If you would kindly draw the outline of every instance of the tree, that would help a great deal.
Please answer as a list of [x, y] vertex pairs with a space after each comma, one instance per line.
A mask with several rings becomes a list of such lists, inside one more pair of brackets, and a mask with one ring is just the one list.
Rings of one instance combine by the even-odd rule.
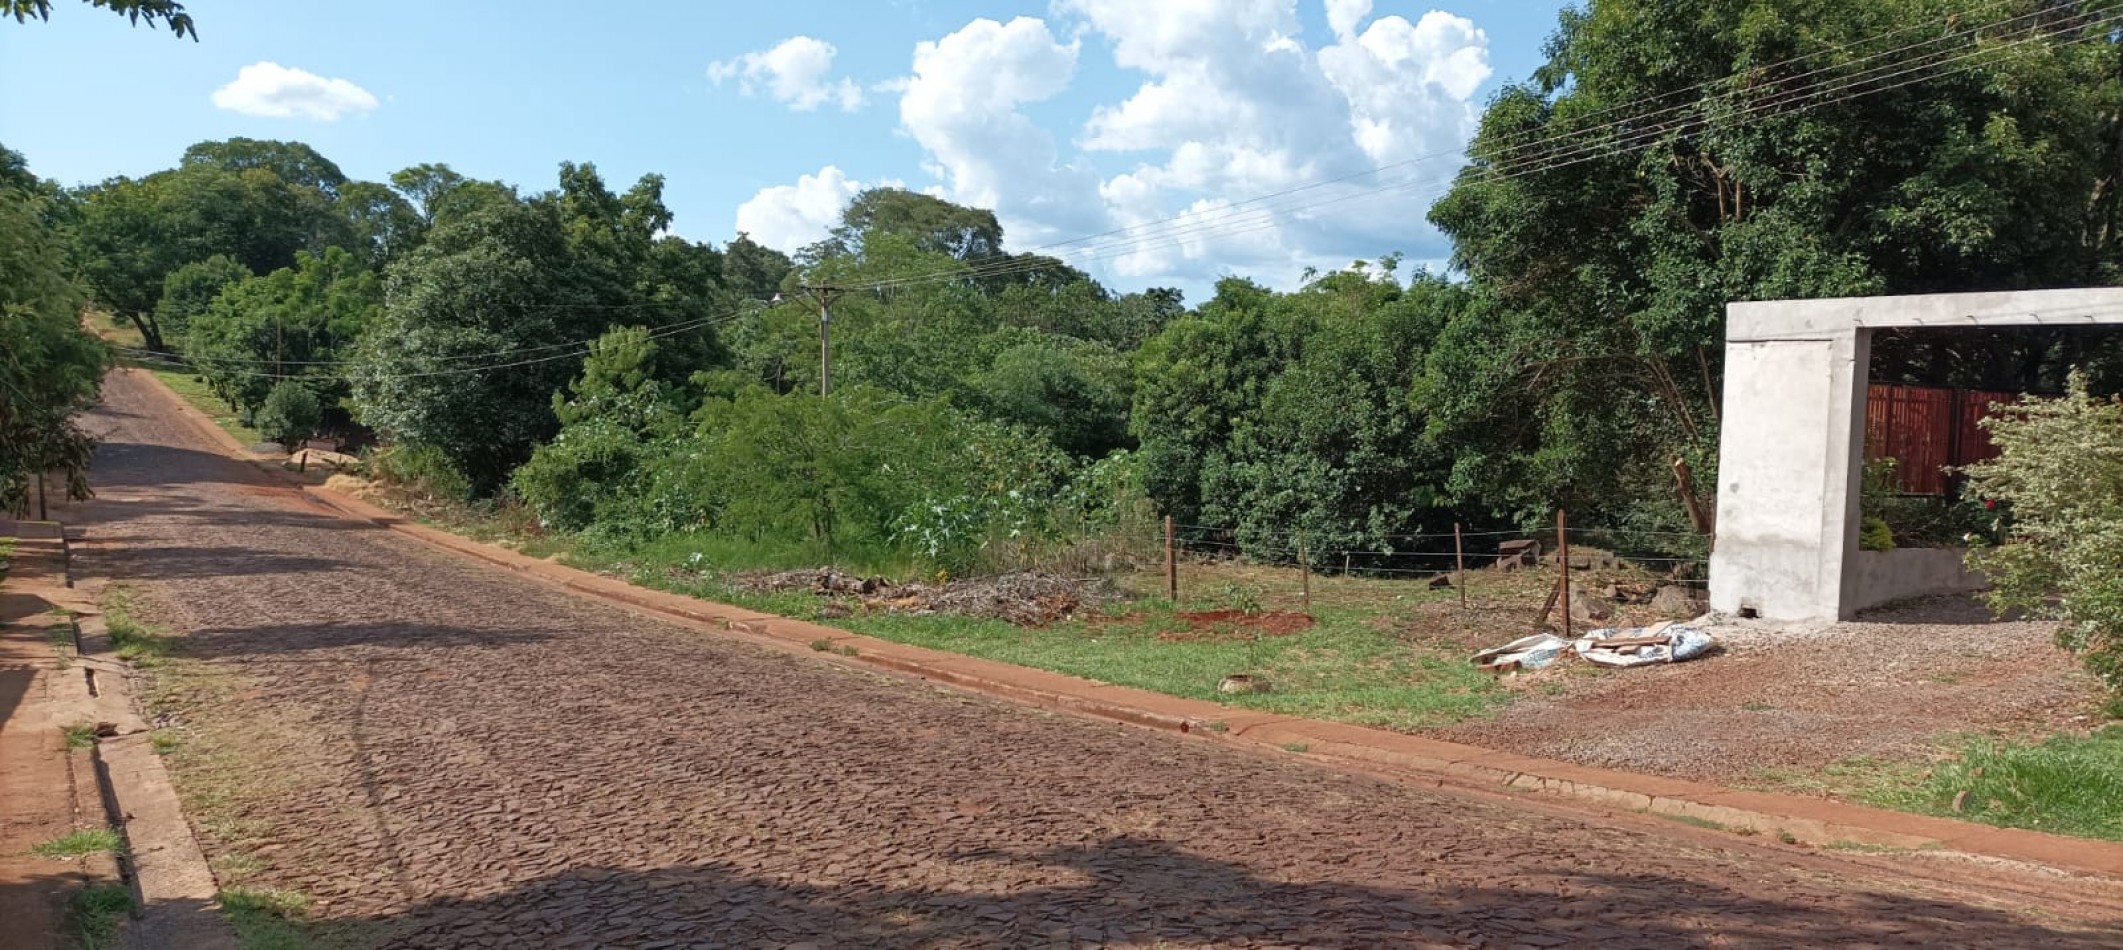
[[[1589, 517], [1629, 517], [1651, 497], [1671, 497], [1665, 464], [1676, 455], [1712, 460], [1724, 303], [1732, 300], [2005, 289], [2102, 282], [2116, 262], [2118, 49], [2095, 21], [2051, 0], [2000, 0], [1969, 6], [1937, 0], [1842, 4], [1715, 0], [1682, 8], [1657, 0], [1600, 0], [1566, 12], [1533, 81], [1501, 90], [1484, 115], [1467, 168], [1430, 217], [1454, 242], [1454, 262], [1488, 298], [1445, 330], [1425, 386], [1434, 444], [1463, 452], [1454, 493], [1469, 500], [1508, 485], [1497, 507], [1529, 521], [1562, 504]], [[1909, 72], [1906, 82], [1861, 82], [1883, 54]], [[1678, 527], [1678, 505], [1660, 502], [1652, 516]], [[1657, 120], [1616, 121], [1656, 110]]]
[[428, 223], [411, 203], [388, 187], [374, 182], [354, 181], [341, 185], [335, 207], [347, 221], [354, 243], [349, 247], [372, 269], [380, 270], [419, 244], [424, 238]]
[[899, 188], [872, 188], [859, 193], [844, 210], [840, 224], [813, 256], [863, 255], [868, 241], [878, 235], [896, 235], [910, 240], [918, 249], [964, 262], [980, 261], [1001, 254], [1003, 230], [992, 211], [962, 206], [928, 195]]
[[600, 503], [620, 496], [645, 459], [658, 450], [657, 441], [676, 436], [683, 427], [685, 406], [678, 404], [677, 394], [656, 377], [657, 347], [643, 327], [612, 329], [592, 344], [581, 375], [566, 392], [553, 395], [553, 410], [562, 427], [550, 442], [537, 448], [529, 461], [514, 472], [510, 484], [547, 526], [577, 530], [590, 526]]
[[[0, 341], [0, 448], [0, 510], [26, 513], [42, 474], [58, 472], [69, 498], [88, 498], [87, 472], [94, 440], [73, 422], [74, 415], [94, 404], [108, 359], [108, 348], [81, 328], [78, 318], [81, 296], [65, 275], [62, 243], [45, 219], [44, 199], [17, 185], [0, 184]], [[15, 154], [0, 148], [0, 160]]]
[[320, 255], [299, 252], [294, 266], [230, 284], [191, 320], [182, 352], [224, 400], [245, 413], [258, 410], [279, 382], [295, 378], [334, 405], [347, 391], [342, 368], [364, 330], [379, 320], [382, 298], [380, 281], [348, 252], [334, 246]]
[[96, 301], [137, 325], [148, 348], [167, 352], [168, 346], [154, 313], [169, 274], [184, 265], [222, 253], [256, 274], [294, 265], [297, 252], [323, 253], [326, 247], [355, 245], [349, 222], [334, 210], [330, 199], [317, 188], [289, 184], [267, 167], [234, 170], [209, 163], [196, 163], [136, 180], [119, 178], [86, 190], [75, 236], [81, 274]]
[[253, 277], [247, 268], [226, 255], [217, 254], [204, 260], [187, 264], [172, 271], [165, 280], [162, 293], [155, 307], [154, 322], [164, 336], [181, 344], [193, 320], [208, 310], [214, 299], [230, 286]]
[[295, 380], [282, 380], [272, 387], [254, 417], [254, 425], [267, 440], [279, 443], [291, 451], [297, 450], [303, 442], [315, 435], [322, 422], [322, 406], [316, 395], [310, 388]]
[[627, 314], [602, 274], [583, 276], [569, 250], [556, 203], [538, 202], [490, 206], [437, 224], [427, 242], [394, 265], [387, 276], [385, 313], [363, 338], [353, 369], [353, 395], [358, 417], [391, 438], [440, 451], [477, 492], [489, 493], [559, 427], [549, 402], [580, 366], [570, 351]]
[[179, 161], [182, 166], [207, 165], [237, 172], [260, 168], [273, 172], [280, 180], [291, 185], [316, 189], [331, 198], [337, 198], [348, 180], [339, 167], [304, 143], [234, 137], [226, 140], [199, 142], [187, 148]]
[[[197, 41], [197, 32], [193, 20], [185, 11], [183, 5], [172, 0], [87, 0], [94, 6], [125, 15], [136, 26], [144, 19], [152, 25], [160, 20], [179, 38], [189, 36]], [[0, 0], [0, 14], [11, 15], [19, 24], [32, 17], [48, 22], [52, 0]]]

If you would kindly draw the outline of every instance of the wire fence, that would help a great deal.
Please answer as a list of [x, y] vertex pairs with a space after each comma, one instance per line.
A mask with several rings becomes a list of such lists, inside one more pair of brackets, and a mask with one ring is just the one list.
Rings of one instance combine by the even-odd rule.
[[[1084, 574], [1121, 578], [1137, 595], [1167, 599], [1185, 609], [1237, 608], [1300, 611], [1361, 607], [1384, 613], [1440, 612], [1486, 630], [1525, 630], [1562, 625], [1577, 604], [1578, 628], [1656, 611], [1665, 615], [1700, 614], [1707, 594], [1708, 538], [1695, 532], [1565, 527], [1559, 532], [1492, 528], [1366, 536], [1359, 544], [1319, 544], [1307, 530], [1224, 527], [1175, 521], [1082, 528], [1060, 546]], [[1051, 550], [1042, 565], [1012, 558], [1016, 567], [1059, 567]], [[1568, 541], [1569, 558], [1560, 557], [1561, 541]]]

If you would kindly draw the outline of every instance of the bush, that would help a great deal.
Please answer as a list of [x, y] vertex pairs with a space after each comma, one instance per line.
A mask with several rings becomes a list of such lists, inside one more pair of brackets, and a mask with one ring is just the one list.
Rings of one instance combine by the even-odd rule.
[[2030, 399], [1983, 423], [2002, 452], [1998, 458], [1969, 467], [1971, 491], [2009, 507], [2012, 522], [2001, 545], [1970, 552], [1969, 564], [1992, 580], [1991, 604], [2000, 611], [2015, 609], [2061, 621], [2057, 642], [2078, 654], [2116, 698], [2111, 707], [2123, 709], [2123, 403], [2090, 396], [2084, 374], [2073, 373], [2065, 396], [2053, 399]]
[[302, 383], [292, 380], [283, 380], [274, 385], [255, 415], [253, 425], [269, 440], [280, 443], [292, 450], [315, 433], [322, 421], [322, 405], [315, 393]]
[[417, 444], [400, 444], [381, 448], [367, 459], [367, 469], [375, 478], [414, 494], [455, 501], [469, 500], [472, 494], [472, 486], [469, 480], [457, 470], [449, 456], [437, 447]]

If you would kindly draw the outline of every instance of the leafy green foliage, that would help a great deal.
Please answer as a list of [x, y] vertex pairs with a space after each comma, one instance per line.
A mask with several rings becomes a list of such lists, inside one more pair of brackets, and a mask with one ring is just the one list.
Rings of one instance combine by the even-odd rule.
[[[172, 0], [87, 0], [91, 5], [125, 15], [136, 26], [144, 19], [152, 25], [159, 20], [179, 38], [189, 36], [197, 42], [198, 36], [195, 24], [182, 5]], [[51, 0], [5, 0], [0, 5], [0, 15], [12, 16], [19, 24], [32, 17], [45, 21], [49, 20]]]
[[685, 417], [669, 388], [654, 377], [656, 347], [642, 327], [611, 330], [592, 345], [581, 376], [553, 400], [554, 411], [563, 428], [551, 441], [536, 448], [531, 459], [512, 475], [513, 490], [549, 526], [577, 530], [591, 526], [599, 502], [614, 498], [650, 453], [669, 450], [657, 442], [678, 435]]
[[315, 393], [303, 383], [292, 380], [283, 380], [273, 386], [255, 415], [254, 424], [267, 439], [294, 449], [317, 432], [323, 419], [322, 407]]
[[[16, 182], [0, 182], [0, 342], [0, 426], [0, 510], [26, 513], [38, 473], [60, 473], [67, 496], [78, 499], [88, 497], [87, 472], [94, 441], [72, 419], [95, 402], [108, 358], [108, 348], [80, 327], [77, 312], [83, 298], [65, 274], [64, 238], [47, 218], [50, 199]], [[14, 157], [12, 153], [0, 148], [0, 157]]]
[[[1656, 496], [1666, 460], [1684, 455], [1704, 471], [1714, 444], [1717, 357], [1726, 301], [2111, 283], [2123, 256], [2117, 221], [2119, 84], [2113, 43], [2017, 42], [1977, 25], [2048, 8], [2050, 25], [2068, 26], [2069, 10], [2037, 0], [1961, 3], [1927, 0], [1840, 4], [1715, 0], [1681, 9], [1656, 0], [1603, 0], [1567, 12], [1533, 81], [1504, 89], [1490, 105], [1459, 181], [1430, 217], [1455, 243], [1455, 262], [1492, 301], [1464, 312], [1440, 339], [1426, 391], [1434, 440], [1461, 452], [1451, 491], [1526, 519], [1558, 504], [1589, 517], [1615, 516], [1618, 501]], [[1863, 67], [1855, 61], [1925, 36], [1930, 57], [1983, 53], [1964, 67], [1860, 96], [1840, 85]], [[1668, 110], [1657, 125], [1613, 123], [1649, 108]]]
[[423, 244], [390, 267], [384, 314], [359, 348], [353, 372], [355, 405], [362, 420], [397, 441], [431, 447], [445, 457], [477, 494], [490, 493], [561, 427], [552, 399], [582, 365], [573, 358], [583, 345], [613, 326], [640, 321], [657, 329], [659, 371], [676, 381], [715, 364], [721, 349], [709, 314], [721, 297], [712, 256], [693, 254], [655, 238], [671, 218], [661, 203], [661, 178], [649, 175], [622, 196], [610, 192], [590, 165], [562, 164], [560, 191], [521, 202], [511, 194], [483, 191], [440, 166], [425, 166], [393, 176], [437, 221]]
[[232, 284], [215, 298], [207, 309], [190, 320], [182, 352], [231, 406], [250, 412], [259, 408], [279, 379], [302, 379], [329, 402], [335, 403], [347, 392], [340, 369], [361, 333], [380, 318], [382, 294], [379, 280], [348, 252], [334, 246], [318, 256], [299, 251], [294, 266]]
[[1391, 550], [1396, 536], [1449, 528], [1454, 518], [1444, 506], [1449, 459], [1424, 441], [1424, 403], [1410, 398], [1426, 372], [1425, 345], [1469, 302], [1465, 290], [1425, 275], [1406, 288], [1359, 266], [1317, 279], [1296, 294], [1278, 295], [1245, 281], [1227, 280], [1198, 314], [1170, 325], [1138, 353], [1133, 429], [1139, 440], [1149, 495], [1183, 522], [1231, 526], [1246, 549], [1294, 558], [1298, 531], [1307, 535], [1311, 549]]
[[2017, 610], [2062, 621], [2057, 642], [2080, 655], [2088, 667], [2115, 696], [2123, 712], [2123, 402], [2090, 396], [2083, 374], [2073, 374], [2067, 395], [2054, 399], [2029, 399], [1984, 422], [2001, 455], [1968, 468], [1971, 492], [2009, 507], [2013, 520], [2006, 538], [1998, 547], [1972, 550], [1968, 563], [1991, 579], [1990, 602], [2000, 611]]
[[[318, 186], [287, 182], [267, 162], [227, 164], [202, 160], [137, 180], [119, 178], [85, 190], [76, 237], [81, 276], [97, 302], [136, 323], [148, 348], [167, 351], [163, 333], [153, 316], [169, 275], [186, 264], [224, 254], [257, 275], [294, 265], [298, 252], [323, 253], [327, 247], [357, 244], [350, 222], [333, 208], [333, 196]], [[204, 143], [196, 149], [227, 143]]]
[[171, 272], [165, 279], [161, 296], [155, 308], [154, 320], [166, 338], [181, 345], [193, 320], [208, 310], [215, 298], [231, 285], [241, 282], [253, 276], [250, 270], [226, 255], [216, 254], [204, 260], [188, 263]]

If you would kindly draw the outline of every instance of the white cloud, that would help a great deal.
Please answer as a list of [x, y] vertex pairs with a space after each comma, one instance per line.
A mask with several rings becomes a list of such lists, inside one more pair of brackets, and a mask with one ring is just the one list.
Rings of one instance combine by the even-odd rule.
[[262, 61], [241, 68], [236, 79], [212, 93], [211, 99], [215, 107], [248, 115], [273, 118], [305, 118], [320, 121], [334, 121], [345, 115], [365, 113], [378, 107], [376, 97], [351, 81], [340, 78], [326, 78], [300, 69], [285, 67], [270, 61]]
[[[1093, 110], [1078, 144], [1092, 152], [1137, 156], [1137, 167], [1102, 182], [1101, 195], [1121, 226], [1140, 225], [1127, 247], [1105, 242], [1097, 252], [1117, 275], [1201, 282], [1223, 272], [1254, 267], [1266, 280], [1290, 280], [1306, 266], [1333, 267], [1398, 248], [1419, 257], [1440, 257], [1441, 239], [1424, 221], [1425, 211], [1458, 166], [1457, 154], [1479, 118], [1472, 96], [1489, 75], [1486, 35], [1466, 19], [1435, 11], [1412, 23], [1399, 15], [1373, 19], [1370, 0], [1323, 0], [1333, 42], [1316, 50], [1303, 42], [1297, 0], [1187, 0], [1150, 4], [1119, 0], [1057, 0], [1057, 8], [1112, 44], [1116, 64], [1148, 75], [1131, 96]], [[1288, 197], [1252, 202], [1245, 199], [1302, 188]], [[1374, 176], [1373, 168], [1402, 163]]]
[[1471, 96], [1490, 75], [1486, 35], [1469, 20], [1433, 10], [1413, 24], [1398, 15], [1376, 19], [1360, 36], [1348, 36], [1319, 54], [1320, 66], [1331, 83], [1347, 97], [1355, 140], [1375, 164], [1391, 163], [1463, 143], [1479, 118]]
[[737, 208], [736, 228], [759, 243], [787, 253], [792, 253], [827, 236], [828, 232], [839, 223], [840, 216], [848, 201], [867, 187], [861, 182], [851, 179], [838, 167], [828, 164], [815, 175], [801, 175], [795, 185], [780, 185], [763, 189]]
[[1323, 0], [1330, 28], [1337, 38], [1346, 39], [1355, 32], [1355, 28], [1372, 10], [1372, 0]]
[[849, 78], [834, 80], [831, 76], [837, 49], [833, 44], [812, 37], [798, 35], [785, 40], [770, 49], [712, 63], [708, 69], [708, 76], [717, 86], [735, 78], [744, 94], [755, 95], [762, 91], [795, 111], [811, 111], [830, 101], [844, 111], [854, 111], [863, 105], [865, 95], [862, 86]]
[[[929, 194], [996, 211], [1015, 251], [1120, 228], [1122, 233], [1051, 250], [1100, 275], [1199, 288], [1225, 273], [1248, 273], [1276, 283], [1294, 281], [1306, 267], [1333, 268], [1400, 249], [1417, 261], [1446, 257], [1443, 239], [1424, 220], [1429, 205], [1449, 182], [1480, 112], [1473, 97], [1490, 75], [1486, 35], [1468, 19], [1434, 11], [1415, 19], [1374, 15], [1372, 0], [1304, 0], [1312, 16], [1324, 15], [1333, 38], [1318, 46], [1306, 42], [1299, 0], [1052, 0], [1058, 24], [1023, 16], [1005, 23], [983, 18], [915, 49], [911, 75], [870, 87], [899, 97], [901, 130], [922, 147]], [[1106, 43], [1116, 66], [1142, 75], [1134, 90], [1092, 108], [1072, 137], [1035, 122], [1027, 109], [1064, 92], [1074, 80], [1084, 45]]]
[[1060, 43], [1041, 19], [1020, 16], [1006, 24], [982, 17], [938, 40], [919, 43], [914, 51], [912, 75], [899, 84], [901, 128], [925, 150], [924, 168], [944, 182], [943, 194], [951, 200], [996, 211], [1015, 247], [1030, 247], [1059, 229], [1096, 228], [1103, 219], [1096, 200], [1096, 173], [1061, 163], [1054, 136], [1020, 111], [1021, 106], [1046, 100], [1066, 89], [1074, 76], [1080, 43]]

